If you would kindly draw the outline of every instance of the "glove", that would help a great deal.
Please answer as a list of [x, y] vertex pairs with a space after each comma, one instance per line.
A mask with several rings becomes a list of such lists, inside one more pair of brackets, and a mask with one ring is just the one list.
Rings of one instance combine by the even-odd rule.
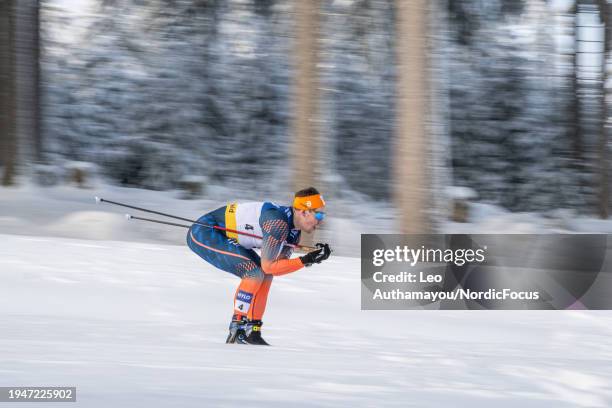
[[308, 253], [300, 258], [304, 266], [310, 266], [314, 263], [319, 263], [329, 258], [332, 251], [328, 244], [317, 243], [315, 247], [319, 248], [314, 251]]

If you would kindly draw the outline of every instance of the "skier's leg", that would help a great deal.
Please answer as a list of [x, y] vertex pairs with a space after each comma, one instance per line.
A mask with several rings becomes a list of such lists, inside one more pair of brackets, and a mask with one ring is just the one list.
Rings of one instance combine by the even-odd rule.
[[246, 261], [235, 265], [235, 274], [243, 277], [235, 293], [234, 302], [234, 314], [238, 316], [239, 319], [243, 317], [248, 319], [252, 319], [256, 299], [264, 281], [264, 274], [260, 267], [254, 261]]
[[[188, 246], [201, 257], [213, 265], [223, 270], [242, 278], [234, 297], [234, 312], [230, 326], [230, 333], [227, 339], [228, 343], [236, 342], [263, 345], [268, 345], [261, 337], [260, 329], [262, 325], [260, 318], [263, 314], [272, 278], [272, 275], [265, 275], [262, 270], [260, 257], [256, 252], [245, 248], [228, 238], [220, 231], [202, 228], [196, 225], [191, 228], [187, 238]], [[259, 293], [263, 286], [263, 293]]]
[[[271, 280], [266, 278], [260, 266], [252, 262], [246, 263], [238, 264], [237, 268], [243, 276], [239, 286], [236, 291], [234, 302], [234, 313], [230, 327], [230, 333], [226, 342], [231, 343], [266, 345], [268, 344], [261, 337], [260, 329], [262, 324], [261, 320], [253, 318], [259, 314], [258, 304], [264, 304], [267, 297], [267, 293]], [[263, 302], [261, 302], [261, 294], [264, 289], [263, 298]]]
[[234, 304], [234, 314], [227, 342], [231, 343], [235, 342], [243, 344], [264, 345], [269, 345], [261, 336], [261, 328], [262, 324], [261, 317], [265, 308], [268, 293], [272, 279], [272, 275], [266, 275], [259, 264], [252, 261], [236, 264], [237, 273], [243, 276], [240, 284], [236, 292]]
[[254, 300], [264, 280], [264, 274], [260, 265], [260, 258], [255, 251], [247, 249], [239, 245], [233, 240], [229, 239], [219, 231], [201, 228], [194, 226], [187, 235], [187, 242], [190, 248], [206, 261], [220, 269], [232, 273], [242, 279], [234, 295], [234, 310], [229, 329], [230, 333], [226, 341], [233, 344], [240, 337], [243, 343], [246, 337], [245, 332], [255, 327], [252, 322]]
[[265, 274], [262, 283], [253, 301], [251, 320], [262, 320], [265, 311], [267, 300], [268, 295], [273, 278], [273, 275]]
[[264, 274], [261, 267], [257, 266], [249, 271], [249, 275], [243, 278], [237, 292], [235, 300], [235, 313], [241, 313], [238, 318], [235, 314], [233, 321], [239, 321], [244, 322], [234, 339], [237, 343], [259, 345], [269, 345], [261, 336], [262, 317], [264, 312], [268, 294], [273, 276]]
[[[255, 251], [245, 248], [232, 239], [227, 238], [223, 232], [216, 230], [194, 225], [187, 234], [187, 244], [196, 254], [209, 263], [218, 268], [242, 278], [243, 272], [247, 272], [252, 267], [249, 262], [260, 265], [260, 257]], [[240, 268], [240, 264], [246, 264]]]

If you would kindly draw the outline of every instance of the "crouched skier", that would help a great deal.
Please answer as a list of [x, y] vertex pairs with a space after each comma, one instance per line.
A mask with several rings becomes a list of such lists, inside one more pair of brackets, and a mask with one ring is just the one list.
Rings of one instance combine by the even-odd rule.
[[[187, 239], [188, 246], [203, 259], [218, 268], [238, 276], [241, 280], [234, 297], [234, 310], [226, 343], [269, 345], [261, 336], [262, 319], [265, 309], [269, 290], [274, 276], [284, 275], [325, 260], [330, 256], [331, 250], [328, 244], [317, 244], [317, 249], [303, 256], [291, 259], [292, 246], [299, 243], [301, 231], [312, 233], [323, 220], [325, 203], [320, 193], [314, 187], [296, 192], [292, 206], [281, 206], [268, 202], [230, 203], [202, 216], [197, 222], [208, 225], [246, 233], [240, 234], [229, 231], [205, 227], [194, 223], [188, 232]], [[255, 252], [253, 248], [261, 248], [261, 257]]]

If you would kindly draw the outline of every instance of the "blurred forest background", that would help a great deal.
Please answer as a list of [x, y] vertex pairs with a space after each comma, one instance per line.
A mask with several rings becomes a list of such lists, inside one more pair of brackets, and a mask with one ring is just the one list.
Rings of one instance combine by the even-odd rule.
[[313, 184], [325, 192], [326, 197], [380, 203], [397, 208], [402, 232], [423, 232], [434, 228], [439, 213], [462, 219], [453, 201], [462, 195], [450, 186], [469, 187], [468, 197], [516, 212], [564, 208], [607, 219], [609, 206], [609, 68], [611, 9], [606, 0], [327, 0], [0, 0], [0, 173], [4, 187], [18, 183], [23, 176], [49, 187], [63, 182], [66, 172], [86, 179], [93, 172], [110, 184], [156, 190], [189, 189], [195, 197], [206, 194], [206, 185], [220, 185], [272, 195]]

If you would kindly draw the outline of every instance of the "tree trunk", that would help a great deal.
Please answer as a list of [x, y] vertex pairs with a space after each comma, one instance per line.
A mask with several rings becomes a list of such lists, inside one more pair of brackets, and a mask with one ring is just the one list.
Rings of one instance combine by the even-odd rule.
[[15, 14], [15, 30], [16, 36], [15, 47], [15, 64], [16, 68], [15, 75], [17, 119], [16, 124], [16, 137], [19, 142], [19, 162], [41, 162], [41, 146], [39, 98], [39, 0], [19, 0]]
[[[318, 59], [318, 41], [320, 10], [320, 0], [297, 1], [296, 6], [297, 32], [296, 36], [294, 80], [294, 110], [293, 125], [294, 139], [291, 145], [291, 151], [293, 167], [292, 184], [293, 192], [311, 186], [317, 186], [321, 177], [320, 146], [321, 121], [319, 115], [319, 81], [317, 69]], [[314, 241], [313, 235], [303, 233], [301, 239], [300, 244], [312, 246]]]
[[606, 91], [607, 71], [606, 64], [607, 64], [610, 48], [611, 32], [612, 28], [610, 24], [609, 15], [609, 6], [606, 0], [597, 0], [601, 22], [604, 26], [604, 39], [603, 54], [601, 72], [601, 107], [600, 128], [598, 144], [599, 189], [598, 209], [599, 215], [602, 219], [607, 219], [609, 214], [609, 176], [608, 153], [608, 113], [607, 104], [608, 100]]
[[320, 0], [313, 0], [303, 1], [295, 1], [296, 7], [297, 31], [296, 35], [294, 81], [294, 97], [293, 138], [291, 148], [291, 153], [293, 166], [292, 187], [294, 191], [316, 185], [320, 177], [318, 173], [319, 164], [320, 132], [320, 121], [318, 109], [319, 95], [319, 83], [317, 71], [318, 55], [318, 40], [320, 9]]
[[13, 185], [14, 181], [16, 160], [16, 128], [15, 124], [16, 118], [15, 89], [14, 40], [14, 8], [13, 1], [9, 0], [0, 0], [0, 163], [3, 167], [2, 181], [1, 182], [3, 186]]
[[580, 38], [579, 37], [578, 12], [579, 8], [578, 4], [580, 0], [577, 1], [573, 8], [574, 20], [574, 51], [572, 57], [573, 74], [570, 82], [571, 88], [571, 100], [567, 111], [568, 115], [568, 130], [572, 142], [573, 160], [574, 167], [579, 171], [584, 171], [583, 154], [582, 131], [580, 123], [580, 117], [579, 113], [581, 109], [579, 95], [578, 70], [578, 51]]
[[428, 210], [431, 205], [429, 164], [430, 154], [427, 143], [427, 125], [430, 81], [428, 77], [427, 46], [429, 18], [427, 9], [428, 5], [427, 0], [396, 0], [397, 20], [398, 98], [396, 110], [396, 143], [394, 153], [394, 197], [399, 214], [398, 224], [401, 233], [427, 233], [432, 231], [431, 215]]

